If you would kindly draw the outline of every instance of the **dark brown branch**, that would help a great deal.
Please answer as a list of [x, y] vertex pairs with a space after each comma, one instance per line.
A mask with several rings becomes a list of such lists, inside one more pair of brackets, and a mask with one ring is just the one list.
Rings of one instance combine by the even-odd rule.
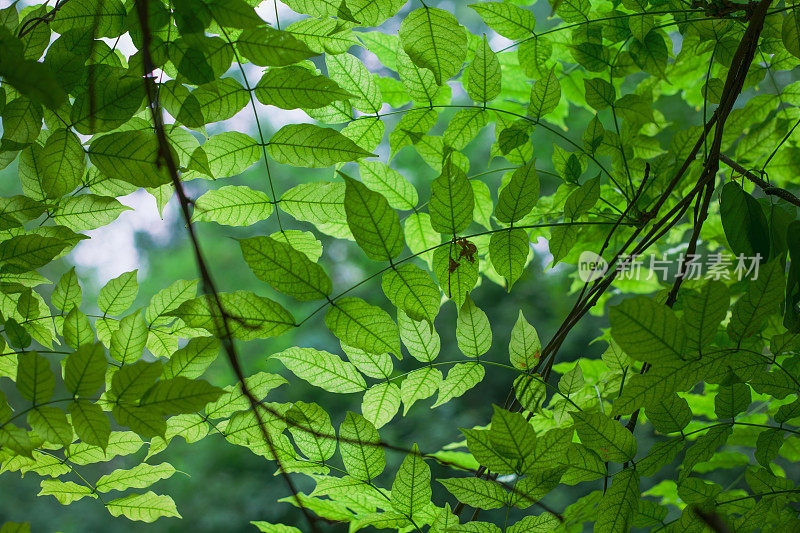
[[726, 155], [720, 154], [720, 160], [737, 172], [759, 187], [765, 194], [779, 197], [796, 206], [800, 207], [800, 198], [788, 191], [778, 187], [774, 187]]
[[23, 24], [18, 33], [18, 38], [22, 38], [34, 30], [40, 23], [49, 23], [54, 19], [56, 14], [69, 0], [58, 0], [52, 9], [44, 15], [39, 17], [35, 17], [30, 19]]
[[267, 429], [259, 408], [260, 402], [249, 389], [238, 357], [225, 310], [203, 254], [191, 220], [190, 203], [180, 180], [179, 172], [168, 141], [163, 123], [161, 111], [156, 92], [156, 86], [152, 74], [155, 69], [150, 50], [151, 36], [149, 26], [147, 0], [135, 0], [142, 33], [142, 59], [145, 88], [158, 146], [158, 162], [166, 165], [170, 178], [175, 189], [194, 253], [201, 280], [202, 291], [211, 295], [218, 312], [212, 309], [212, 316], [219, 317], [219, 323], [215, 323], [215, 329], [223, 333], [220, 339], [229, 361], [240, 384], [242, 392], [248, 399], [264, 439], [276, 461], [280, 473], [309, 524], [311, 531], [318, 532], [316, 519], [304, 505], [292, 480], [282, 465], [277, 449]]

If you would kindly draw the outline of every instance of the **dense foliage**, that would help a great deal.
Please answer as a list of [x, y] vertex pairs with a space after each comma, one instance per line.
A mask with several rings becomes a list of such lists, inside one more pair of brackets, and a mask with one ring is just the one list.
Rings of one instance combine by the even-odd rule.
[[[790, 191], [800, 170], [800, 10], [790, 1], [551, 0], [474, 3], [469, 10], [411, 0], [283, 0], [303, 18], [287, 26], [277, 19], [279, 5], [251, 0], [59, 0], [53, 6], [12, 4], [0, 11], [0, 168], [16, 164], [19, 193], [0, 199], [0, 457], [3, 471], [41, 475], [41, 495], [66, 505], [87, 497], [114, 515], [147, 522], [181, 516], [170, 496], [149, 489], [177, 471], [157, 458], [177, 436], [189, 443], [217, 437], [275, 463], [287, 496], [281, 500], [302, 510], [303, 523], [278, 525], [243, 516], [264, 532], [371, 529], [490, 532], [573, 531], [621, 532], [636, 528], [673, 531], [799, 531], [797, 465], [800, 455], [800, 200]], [[108, 281], [94, 301], [86, 301], [74, 267], [45, 278], [90, 231], [111, 223], [128, 208], [117, 199], [143, 187], [163, 208], [175, 196], [194, 250], [198, 279], [178, 280], [152, 295], [146, 308], [130, 309], [139, 292], [137, 270]], [[544, 346], [527, 318], [540, 302], [525, 302], [511, 331], [498, 331], [471, 297], [489, 282], [509, 291], [539, 257], [531, 244], [546, 237], [553, 268], [576, 270], [568, 315]], [[387, 442], [379, 431], [409, 413], [467, 400], [497, 404], [483, 426], [451, 429], [458, 438], [442, 450], [420, 449], [414, 441]], [[270, 219], [277, 231], [240, 239], [241, 259], [264, 284], [261, 292], [216, 290], [215, 257], [205, 255], [195, 225], [249, 226]], [[300, 344], [265, 356], [285, 366], [285, 374], [244, 372], [237, 350], [246, 342], [295, 332]], [[360, 396], [361, 412], [339, 413], [311, 401], [271, 401], [270, 391], [302, 380], [329, 393]], [[609, 316], [599, 360], [559, 350], [572, 329], [587, 312]], [[335, 257], [323, 253], [322, 238], [361, 252], [375, 266], [356, 284], [328, 276]], [[327, 178], [277, 190], [269, 169], [277, 165], [330, 170]], [[507, 387], [491, 398], [469, 397], [489, 365], [507, 369]], [[322, 321], [342, 347], [335, 353], [314, 348], [301, 334], [308, 321]], [[390, 165], [399, 151], [412, 152], [439, 177], [404, 176]], [[87, 479], [81, 467], [136, 454], [137, 465]], [[218, 356], [229, 362], [239, 382], [213, 384], [202, 377]], [[580, 484], [589, 487], [566, 508], [554, 509], [542, 499]], [[254, 132], [220, 131], [212, 126], [244, 112], [254, 119]], [[242, 186], [224, 184], [256, 164], [262, 178]], [[486, 358], [494, 336], [509, 340], [504, 360]], [[436, 317], [446, 305], [457, 310], [456, 328], [444, 330]], [[222, 180], [194, 199], [190, 194], [202, 180]], [[283, 126], [271, 134], [261, 123], [280, 114]], [[416, 361], [409, 373], [394, 367], [403, 357]], [[313, 491], [298, 491], [300, 479], [312, 480]], [[720, 474], [741, 467], [738, 478]]]

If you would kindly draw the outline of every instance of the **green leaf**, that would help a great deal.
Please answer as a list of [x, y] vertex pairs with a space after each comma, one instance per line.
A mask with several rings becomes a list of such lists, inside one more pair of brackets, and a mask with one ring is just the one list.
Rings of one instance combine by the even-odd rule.
[[105, 381], [106, 370], [108, 366], [102, 345], [93, 343], [80, 346], [77, 350], [66, 357], [64, 367], [64, 383], [68, 391], [78, 396], [89, 397], [95, 394]]
[[489, 245], [489, 251], [493, 267], [498, 274], [507, 279], [507, 290], [510, 291], [514, 284], [522, 274], [530, 251], [530, 241], [526, 231], [519, 228], [512, 228], [507, 231], [496, 232], [492, 234]]
[[589, 481], [602, 478], [606, 475], [606, 469], [604, 463], [598, 454], [581, 444], [575, 443], [571, 443], [566, 450], [566, 464], [570, 467], [561, 478], [561, 482], [568, 485], [573, 485], [585, 481]]
[[464, 429], [460, 427], [460, 431], [465, 435], [468, 448], [470, 452], [479, 463], [494, 472], [501, 474], [509, 474], [514, 473], [517, 469], [517, 460], [499, 453], [495, 448], [491, 440], [491, 430], [486, 430]]
[[273, 204], [268, 195], [260, 191], [254, 190], [247, 186], [224, 186], [220, 188], [209, 191], [198, 198], [195, 203], [195, 209], [192, 217], [192, 221], [211, 221], [230, 226], [248, 226], [267, 219], [273, 211]]
[[[13, 51], [14, 44], [19, 43], [10, 34], [0, 35], [0, 43], [4, 48], [6, 52], [4, 60], [0, 65], [0, 75], [8, 85], [13, 87], [33, 104], [42, 104], [52, 109], [56, 109], [64, 102], [65, 94], [63, 87], [51, 66], [31, 59], [27, 59], [20, 53]], [[11, 5], [6, 10], [15, 12], [12, 16], [16, 17], [17, 6]], [[16, 22], [13, 22], [12, 26], [16, 26]], [[49, 31], [47, 36], [49, 45]], [[0, 104], [0, 110], [4, 107]]]
[[399, 76], [404, 88], [410, 97], [416, 102], [427, 105], [431, 105], [439, 97], [441, 90], [435, 80], [434, 74], [431, 71], [416, 65], [402, 47], [398, 47], [396, 53], [396, 65]]
[[159, 362], [148, 362], [140, 360], [132, 364], [121, 366], [118, 371], [114, 373], [112, 378], [109, 393], [120, 402], [132, 402], [141, 399], [144, 394], [153, 384], [160, 377], [162, 366]]
[[61, 277], [54, 287], [50, 302], [58, 309], [62, 311], [66, 311], [70, 310], [74, 307], [80, 305], [82, 300], [82, 293], [78, 278], [74, 266]]
[[380, 354], [374, 354], [340, 343], [343, 350], [349, 359], [356, 367], [360, 372], [369, 377], [377, 379], [386, 379], [391, 376], [393, 369], [393, 364], [391, 358], [388, 353]]
[[100, 172], [108, 177], [122, 180], [138, 187], [157, 187], [171, 181], [165, 164], [158, 165], [159, 157], [158, 143], [154, 134], [143, 131], [130, 130], [111, 133], [95, 138], [91, 143], [88, 151], [91, 162], [98, 168]]
[[656, 29], [653, 29], [648, 32], [643, 41], [633, 40], [630, 44], [629, 51], [635, 64], [644, 71], [657, 77], [666, 79], [666, 74], [665, 72], [669, 55], [669, 51], [662, 32]]
[[711, 459], [717, 449], [725, 443], [732, 432], [732, 428], [728, 425], [711, 427], [706, 433], [698, 438], [688, 449], [685, 456], [682, 467], [683, 468], [678, 478], [680, 482], [689, 476], [693, 469], [697, 464]]
[[103, 461], [108, 461], [117, 456], [126, 456], [135, 453], [142, 447], [143, 443], [142, 439], [134, 433], [126, 431], [115, 431], [110, 434], [108, 447], [104, 450], [97, 446], [90, 445], [85, 443], [79, 443], [72, 446], [66, 452], [67, 457], [72, 464], [83, 465], [97, 463]]
[[350, 93], [351, 102], [352, 106], [366, 113], [379, 114], [383, 101], [380, 90], [375, 78], [358, 58], [348, 53], [334, 55], [326, 55], [326, 62], [329, 76], [345, 90]]
[[784, 432], [780, 429], [776, 428], [763, 431], [758, 435], [756, 446], [755, 455], [756, 460], [764, 467], [769, 469], [777, 457], [778, 453], [784, 442]]
[[564, 215], [569, 219], [574, 220], [586, 213], [595, 206], [600, 197], [600, 179], [597, 177], [587, 181], [581, 186], [571, 193], [565, 204]]
[[22, 352], [17, 355], [17, 362], [16, 385], [18, 391], [22, 397], [36, 404], [40, 404], [46, 402], [52, 398], [55, 387], [55, 376], [52, 371], [48, 360], [35, 352]]
[[397, 171], [380, 162], [361, 161], [359, 166], [361, 181], [372, 190], [384, 196], [391, 207], [402, 210], [409, 210], [414, 209], [419, 201], [417, 191], [411, 183]]
[[656, 364], [666, 361], [679, 361], [684, 356], [686, 339], [682, 323], [670, 308], [647, 297], [635, 297], [626, 300], [611, 309], [609, 314], [612, 336], [615, 342], [632, 358]]
[[367, 151], [374, 151], [380, 144], [384, 136], [385, 130], [385, 126], [382, 120], [378, 117], [366, 116], [355, 120], [346, 125], [340, 132], [350, 139], [363, 149]]
[[416, 443], [402, 462], [393, 482], [391, 492], [391, 505], [394, 510], [408, 517], [413, 517], [421, 512], [429, 503], [432, 497], [431, 482], [431, 470], [420, 456]]
[[56, 223], [67, 227], [75, 231], [81, 231], [99, 228], [113, 222], [123, 212], [132, 209], [113, 198], [98, 196], [91, 194], [85, 194], [69, 198], [60, 204], [53, 218]]
[[58, 198], [73, 190], [81, 184], [85, 166], [85, 154], [80, 141], [76, 135], [67, 129], [57, 129], [49, 136], [40, 154], [41, 176], [41, 187], [46, 196], [50, 198]]
[[153, 387], [146, 392], [141, 400], [140, 405], [155, 408], [167, 415], [182, 414], [187, 414], [202, 410], [207, 404], [216, 400], [223, 393], [222, 389], [211, 385], [206, 381], [198, 379], [191, 379], [181, 376], [168, 379], [162, 379]]
[[460, 502], [472, 507], [482, 509], [494, 509], [502, 507], [507, 503], [507, 495], [504, 489], [496, 482], [489, 481], [475, 477], [467, 477], [465, 478], [454, 478], [438, 479], [437, 481], [443, 485]]
[[260, 26], [265, 24], [263, 20], [257, 15], [252, 6], [242, 0], [212, 0], [207, 4], [215, 23], [225, 27], [246, 29]]
[[70, 5], [63, 8], [52, 26], [53, 30], [62, 34], [70, 30], [77, 29], [86, 31], [91, 29], [94, 35], [98, 37], [116, 37], [123, 33], [125, 16], [126, 12], [122, 2], [118, 0], [101, 1], [97, 0], [78, 0]]
[[168, 312], [178, 308], [184, 302], [194, 297], [196, 293], [199, 280], [188, 281], [184, 280], [178, 280], [167, 287], [161, 290], [153, 296], [145, 311], [145, 319], [152, 326], [168, 324], [173, 319], [167, 316]]
[[3, 109], [2, 116], [4, 123], [4, 129], [2, 140], [4, 145], [10, 143], [18, 149], [34, 142], [40, 133], [42, 124], [42, 108], [30, 99], [23, 97], [12, 99]]
[[189, 166], [190, 169], [201, 171], [214, 179], [232, 176], [242, 173], [259, 160], [262, 153], [258, 143], [251, 137], [241, 132], [227, 131], [208, 138], [205, 143], [193, 152]]
[[535, 367], [538, 363], [541, 353], [541, 344], [535, 328], [529, 324], [520, 309], [516, 323], [511, 332], [508, 350], [511, 364], [516, 368], [527, 371]]
[[800, 14], [795, 10], [790, 10], [783, 19], [781, 33], [782, 41], [787, 51], [796, 57], [800, 58]]
[[560, 467], [535, 471], [526, 477], [518, 481], [515, 486], [510, 498], [510, 504], [520, 508], [527, 508], [539, 501], [550, 492], [559, 484], [561, 476], [565, 471], [567, 467], [562, 466]]
[[401, 389], [396, 385], [389, 382], [375, 384], [367, 390], [363, 397], [361, 407], [364, 417], [377, 428], [382, 427], [393, 419], [400, 407], [401, 403]]
[[36, 433], [47, 441], [53, 443], [67, 446], [73, 441], [72, 428], [63, 410], [53, 406], [39, 406], [28, 413], [27, 419], [28, 423]]
[[719, 419], [733, 418], [737, 415], [747, 410], [751, 403], [751, 391], [749, 386], [744, 383], [734, 383], [730, 385], [720, 385], [717, 394], [714, 398], [714, 411]]
[[430, 221], [430, 215], [427, 213], [412, 213], [404, 220], [404, 231], [406, 243], [411, 253], [416, 255], [428, 263], [430, 269], [432, 268], [434, 248], [441, 243], [441, 234], [432, 228]]
[[490, 221], [494, 206], [490, 190], [486, 184], [478, 180], [471, 180], [470, 183], [473, 189], [475, 204], [473, 212], [473, 219], [487, 229], [491, 230], [492, 226]]
[[686, 399], [673, 394], [662, 400], [648, 404], [646, 410], [648, 419], [660, 433], [670, 433], [680, 431], [689, 424], [692, 418], [692, 412]]
[[123, 364], [130, 363], [137, 360], [143, 355], [149, 333], [142, 313], [137, 311], [132, 314], [125, 317], [120, 321], [118, 329], [112, 333], [109, 351], [112, 358]]
[[145, 407], [141, 407], [128, 403], [119, 403], [114, 406], [112, 410], [113, 417], [118, 424], [124, 427], [128, 427], [144, 439], [150, 440], [154, 437], [165, 437], [167, 427], [166, 422], [161, 414], [158, 410]]
[[561, 97], [561, 87], [554, 67], [543, 77], [535, 82], [532, 87], [528, 112], [537, 121], [554, 110], [559, 104]]
[[12, 237], [0, 243], [0, 262], [6, 272], [23, 272], [36, 269], [45, 265], [62, 252], [68, 243], [58, 238], [33, 234], [29, 233]]
[[472, 221], [474, 205], [474, 195], [468, 179], [461, 169], [448, 160], [443, 167], [442, 174], [433, 181], [431, 187], [431, 198], [429, 206], [431, 224], [434, 230], [449, 235], [454, 235], [466, 229]]
[[330, 307], [325, 316], [325, 323], [330, 331], [346, 344], [356, 347], [371, 353], [391, 353], [400, 358], [401, 352], [398, 327], [386, 312], [375, 306], [370, 305], [358, 298], [347, 297], [339, 299]]
[[405, 314], [402, 310], [398, 310], [398, 326], [401, 339], [403, 344], [411, 355], [416, 359], [422, 362], [429, 363], [433, 361], [438, 355], [441, 347], [440, 337], [434, 328], [430, 327], [430, 324], [412, 319]]
[[184, 34], [170, 43], [168, 50], [169, 59], [180, 74], [193, 84], [198, 84], [208, 83], [222, 76], [229, 68], [234, 55], [231, 48], [225, 40], [220, 37], [207, 36], [200, 32], [193, 32]]
[[378, 432], [373, 424], [360, 415], [351, 412], [347, 412], [344, 419], [339, 428], [339, 445], [343, 463], [347, 473], [359, 480], [368, 481], [375, 478], [381, 474], [386, 467], [385, 455]]
[[404, 405], [404, 415], [408, 412], [414, 403], [419, 400], [425, 399], [433, 395], [437, 390], [442, 380], [442, 374], [437, 368], [428, 366], [413, 371], [408, 374], [401, 384], [400, 391], [400, 396]]
[[689, 504], [700, 504], [709, 502], [715, 500], [715, 497], [723, 490], [720, 486], [712, 483], [708, 483], [702, 480], [695, 478], [685, 478], [678, 486], [678, 495], [683, 501]]
[[293, 23], [286, 29], [316, 53], [340, 54], [345, 52], [352, 46], [359, 44], [352, 30], [352, 24], [345, 21], [326, 18], [318, 19], [310, 18]]
[[437, 85], [441, 85], [460, 71], [467, 53], [467, 36], [465, 30], [451, 13], [437, 8], [423, 7], [413, 11], [404, 18], [401, 24], [399, 32], [400, 40], [403, 49], [417, 66], [430, 70], [433, 74]]
[[322, 168], [342, 162], [356, 161], [365, 157], [373, 157], [374, 155], [362, 149], [351, 140], [334, 129], [321, 127], [311, 124], [290, 124], [283, 127], [273, 135], [267, 146], [267, 150], [270, 156], [280, 163], [299, 167]]
[[[127, 70], [108, 65], [98, 65], [92, 72], [95, 90], [81, 92], [76, 98], [70, 113], [70, 121], [75, 124], [75, 130], [81, 134], [111, 131], [121, 126], [133, 117], [145, 98], [144, 85], [137, 75], [129, 76]], [[143, 131], [127, 131], [112, 134], [97, 138], [92, 142], [98, 146], [90, 148], [90, 160], [100, 168], [112, 168], [113, 164], [128, 162], [130, 168], [122, 169], [120, 175], [104, 173], [111, 177], [134, 176], [138, 169], [148, 173], [138, 178], [149, 181], [168, 180], [161, 177], [152, 164], [155, 160], [156, 151], [146, 152], [155, 145], [155, 139], [153, 134]], [[102, 167], [96, 162], [91, 152], [96, 149], [98, 154], [96, 159], [108, 162], [108, 166]], [[129, 146], [114, 146], [115, 141], [129, 143]], [[128, 161], [129, 156], [139, 160], [138, 167], [135, 161]]]
[[131, 520], [139, 521], [150, 523], [161, 517], [174, 517], [181, 518], [171, 497], [164, 495], [158, 495], [150, 491], [143, 494], [131, 494], [111, 501], [106, 504], [106, 507], [111, 514], [116, 517], [121, 515]]
[[386, 272], [382, 278], [382, 288], [384, 293], [395, 306], [414, 321], [427, 320], [431, 325], [439, 311], [441, 296], [439, 288], [434, 282], [426, 271], [413, 264], [405, 263]]
[[240, 245], [244, 259], [259, 279], [268, 283], [277, 290], [301, 301], [310, 301], [328, 298], [332, 290], [331, 280], [320, 265], [311, 261], [306, 255], [294, 249], [290, 245], [271, 238], [263, 236], [240, 240]]
[[65, 316], [62, 331], [66, 344], [77, 349], [85, 345], [95, 343], [95, 333], [87, 316], [74, 306], [71, 311]]
[[[220, 418], [229, 417], [238, 411], [242, 411], [251, 408], [250, 402], [241, 390], [241, 383], [238, 383], [234, 386], [229, 386], [224, 389], [226, 392], [216, 401], [207, 405], [205, 410], [208, 418]], [[245, 378], [245, 383], [250, 393], [260, 401], [273, 389], [287, 382], [283, 377], [273, 374], [260, 372]]]
[[[468, 80], [466, 89], [469, 96], [474, 102], [487, 102], [493, 100], [500, 94], [502, 86], [501, 69], [497, 56], [488, 43], [486, 36], [484, 35], [482, 41], [477, 48], [475, 57], [467, 69], [466, 73]], [[498, 4], [503, 6], [514, 7], [507, 4]], [[475, 8], [475, 5], [469, 7]]]
[[491, 346], [492, 340], [492, 334], [488, 318], [485, 313], [474, 304], [471, 298], [467, 296], [464, 303], [459, 309], [456, 327], [456, 338], [460, 351], [468, 357], [479, 357], [488, 351]]
[[108, 315], [117, 316], [130, 307], [137, 295], [139, 289], [137, 279], [138, 269], [125, 273], [109, 281], [100, 291], [98, 295], [98, 306], [102, 312]]
[[263, 533], [303, 533], [295, 527], [282, 524], [275, 524], [269, 523], [265, 521], [251, 521], [250, 523], [255, 526]]
[[322, 244], [312, 232], [308, 232], [297, 230], [284, 230], [272, 234], [270, 237], [280, 242], [286, 243], [296, 250], [302, 253], [312, 261], [317, 262], [321, 256], [323, 251]]
[[395, 15], [401, 9], [405, 2], [402, 0], [388, 0], [384, 2], [375, 2], [368, 0], [347, 0], [346, 4], [349, 9], [353, 19], [359, 21], [365, 26], [378, 26], [387, 19]]
[[607, 81], [601, 78], [584, 78], [585, 97], [586, 101], [590, 106], [599, 111], [613, 105], [616, 99], [614, 87]]
[[514, 5], [501, 2], [487, 2], [478, 4], [471, 4], [468, 6], [477, 12], [483, 20], [485, 24], [507, 39], [515, 40], [520, 40], [532, 36], [535, 28], [535, 19], [533, 13], [530, 11]]
[[399, 255], [404, 247], [403, 233], [397, 213], [392, 209], [384, 196], [377, 192], [372, 191], [363, 184], [349, 177], [344, 176], [346, 187], [344, 206], [348, 225], [359, 246], [369, 258], [378, 261], [390, 261]]
[[480, 382], [482, 381], [485, 375], [485, 370], [482, 364], [475, 362], [466, 362], [453, 365], [445, 378], [439, 385], [439, 391], [436, 401], [431, 408], [435, 408], [448, 402], [452, 399], [459, 397], [471, 389]]
[[353, 96], [349, 91], [341, 87], [332, 79], [322, 75], [318, 75], [306, 68], [299, 66], [290, 66], [282, 68], [270, 68], [264, 75], [255, 87], [254, 93], [260, 102], [266, 105], [273, 105], [282, 109], [310, 108], [314, 109], [324, 107], [335, 101], [347, 100]]
[[539, 181], [534, 164], [535, 160], [530, 162], [519, 168], [513, 173], [510, 181], [500, 192], [497, 204], [495, 208], [495, 215], [498, 221], [510, 224], [519, 220], [529, 213], [536, 204], [539, 198]]
[[348, 393], [365, 391], [367, 387], [363, 377], [352, 363], [343, 361], [337, 356], [328, 352], [316, 350], [309, 348], [292, 347], [270, 357], [280, 361], [297, 376], [311, 384], [335, 393]]
[[460, 251], [461, 247], [452, 242], [444, 246], [439, 247], [434, 251], [433, 262], [434, 272], [445, 295], [452, 300], [460, 308], [467, 296], [473, 289], [479, 277], [477, 261], [469, 261], [469, 257], [463, 257]]
[[639, 475], [637, 471], [631, 468], [627, 468], [615, 475], [611, 485], [601, 499], [597, 509], [597, 521], [594, 529], [599, 533], [623, 533], [629, 531], [638, 511], [640, 498]]
[[187, 344], [172, 354], [169, 360], [163, 367], [162, 374], [162, 379], [169, 379], [181, 376], [190, 379], [194, 379], [200, 377], [205, 371], [216, 359], [219, 353], [220, 348], [220, 344], [218, 340], [212, 337], [196, 337], [189, 340]]
[[96, 490], [103, 493], [115, 490], [125, 490], [131, 488], [146, 488], [160, 480], [170, 478], [176, 471], [174, 467], [168, 463], [164, 462], [157, 465], [153, 465], [145, 463], [139, 464], [130, 469], [117, 469], [110, 473], [100, 477], [95, 485]]
[[[230, 293], [218, 293], [219, 301], [226, 315], [221, 314], [215, 298], [209, 295], [187, 300], [176, 309], [166, 314], [182, 319], [189, 327], [204, 329], [218, 337], [224, 338], [229, 331], [232, 337], [242, 340], [250, 340], [258, 338], [266, 338], [279, 336], [295, 326], [295, 321], [291, 314], [278, 303], [268, 298], [246, 291], [237, 291]], [[224, 327], [223, 316], [227, 317]]]
[[465, 148], [471, 141], [477, 137], [481, 130], [487, 124], [487, 119], [486, 112], [482, 109], [468, 108], [457, 111], [450, 121], [443, 135], [444, 142], [449, 146], [457, 150]]
[[303, 42], [288, 32], [279, 30], [269, 27], [247, 29], [241, 33], [236, 42], [237, 50], [247, 59], [256, 65], [275, 67], [290, 65], [309, 58], [317, 54]]
[[559, 391], [568, 396], [576, 393], [582, 390], [585, 382], [580, 363], [578, 363], [569, 371], [563, 374], [558, 383], [558, 387]]
[[758, 332], [763, 326], [768, 315], [776, 309], [778, 303], [782, 301], [785, 284], [784, 266], [781, 261], [775, 260], [768, 264], [762, 265], [757, 278], [748, 282], [746, 293], [736, 301], [731, 310], [731, 317], [728, 324], [728, 334], [734, 341], [741, 343], [747, 340]]
[[800, 416], [800, 399], [796, 399], [792, 403], [781, 405], [773, 416], [773, 417], [777, 423], [782, 424], [789, 420]]
[[683, 299], [683, 324], [686, 335], [687, 348], [693, 351], [700, 352], [711, 343], [716, 334], [720, 324], [727, 314], [730, 304], [729, 288], [722, 282], [712, 280], [703, 286], [699, 293], [692, 292], [685, 295]]
[[17, 453], [22, 456], [30, 458], [32, 454], [33, 447], [28, 432], [9, 423], [5, 423], [0, 429], [0, 445]]
[[514, 524], [507, 529], [505, 533], [546, 533], [555, 530], [559, 524], [557, 517], [548, 513], [543, 513], [537, 516], [527, 516]]
[[295, 402], [286, 413], [287, 421], [291, 424], [289, 429], [299, 450], [312, 461], [324, 462], [332, 457], [335, 452], [337, 439], [328, 414], [318, 405], [314, 403]]
[[583, 444], [590, 449], [597, 452], [604, 460], [622, 463], [631, 460], [636, 455], [637, 444], [632, 434], [618, 422], [601, 413], [589, 413], [585, 411], [570, 413], [575, 421], [575, 428]]
[[105, 450], [107, 448], [111, 431], [110, 422], [108, 418], [99, 405], [90, 403], [89, 401], [78, 399], [70, 403], [68, 407], [74, 429], [79, 438], [88, 445], [97, 446]]
[[36, 495], [41, 496], [52, 495], [63, 505], [68, 505], [85, 497], [97, 498], [90, 487], [85, 485], [80, 485], [71, 481], [61, 481], [57, 479], [45, 479], [41, 481], [41, 491]]
[[489, 433], [491, 445], [496, 451], [503, 455], [516, 460], [522, 460], [532, 453], [536, 444], [536, 438], [533, 428], [522, 414], [510, 412], [493, 405], [494, 413], [491, 419], [491, 428]]
[[299, 220], [310, 222], [323, 232], [338, 238], [353, 239], [348, 226], [344, 207], [345, 183], [316, 182], [297, 185], [283, 194], [279, 204], [282, 210]]
[[759, 203], [755, 198], [743, 191], [741, 187], [736, 182], [730, 181], [723, 187], [720, 197], [720, 216], [727, 240], [732, 252], [737, 255], [742, 254], [747, 257], [755, 257], [757, 253], [765, 260], [770, 257], [770, 248], [769, 229], [766, 217]]

